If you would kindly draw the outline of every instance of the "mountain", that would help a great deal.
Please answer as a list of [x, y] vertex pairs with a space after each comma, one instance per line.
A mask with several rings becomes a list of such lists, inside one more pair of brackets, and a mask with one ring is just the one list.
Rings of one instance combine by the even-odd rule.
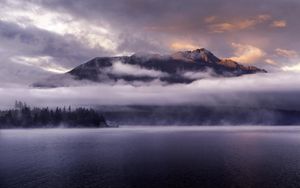
[[107, 57], [97, 57], [83, 64], [76, 67], [70, 71], [60, 76], [52, 77], [48, 79], [34, 84], [37, 87], [46, 87], [65, 86], [71, 83], [71, 85], [80, 81], [106, 83], [113, 83], [117, 81], [124, 81], [129, 83], [140, 82], [150, 82], [156, 80], [170, 84], [179, 83], [190, 83], [197, 80], [209, 77], [229, 77], [240, 76], [245, 74], [264, 73], [268, 71], [252, 66], [246, 66], [229, 59], [221, 59], [217, 57], [212, 53], [206, 49], [202, 48], [191, 51], [181, 51], [170, 55], [148, 54], [136, 54], [129, 56]]

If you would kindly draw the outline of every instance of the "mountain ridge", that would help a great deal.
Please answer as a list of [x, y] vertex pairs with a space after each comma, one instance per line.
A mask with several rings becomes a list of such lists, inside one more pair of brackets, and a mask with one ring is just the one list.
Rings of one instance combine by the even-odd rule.
[[[96, 57], [78, 66], [61, 76], [78, 81], [86, 81], [102, 83], [110, 83], [120, 81], [124, 81], [129, 83], [138, 82], [150, 82], [156, 80], [158, 80], [167, 84], [176, 84], [178, 83], [187, 84], [197, 80], [209, 77], [232, 77], [241, 76], [246, 74], [265, 73], [268, 71], [256, 67], [243, 65], [230, 59], [221, 59], [205, 48], [198, 49], [187, 51], [180, 51], [169, 55], [151, 54], [134, 54], [130, 56], [97, 57]], [[38, 87], [54, 87], [59, 86], [59, 83], [48, 83], [52, 81], [48, 78], [48, 81], [34, 83], [33, 86]]]

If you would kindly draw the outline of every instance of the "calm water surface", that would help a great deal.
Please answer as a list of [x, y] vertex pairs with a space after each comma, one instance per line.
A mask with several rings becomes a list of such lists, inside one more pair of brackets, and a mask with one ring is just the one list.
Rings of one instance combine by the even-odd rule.
[[192, 187], [227, 188], [281, 188], [300, 187], [300, 128], [294, 127], [267, 127], [263, 128], [255, 127], [170, 127], [123, 127], [108, 129], [46, 129], [24, 130], [0, 130], [0, 188], [41, 188], [45, 187], [54, 188], [80, 188], [98, 187], [105, 188], [148, 188], [188, 188]]

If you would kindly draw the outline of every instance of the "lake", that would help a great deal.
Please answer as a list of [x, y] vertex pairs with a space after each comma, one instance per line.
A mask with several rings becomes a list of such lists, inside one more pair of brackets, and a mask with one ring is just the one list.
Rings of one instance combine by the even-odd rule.
[[186, 188], [223, 188], [280, 188], [300, 187], [300, 127], [249, 127], [128, 127], [97, 129], [42, 129], [20, 130], [0, 130], [0, 188], [7, 188], [49, 188], [92, 188], [96, 187], [107, 188]]

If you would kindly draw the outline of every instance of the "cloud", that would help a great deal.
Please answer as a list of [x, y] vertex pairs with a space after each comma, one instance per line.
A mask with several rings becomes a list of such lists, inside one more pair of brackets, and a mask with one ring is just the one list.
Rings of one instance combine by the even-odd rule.
[[300, 93], [300, 88], [298, 82], [300, 78], [299, 73], [287, 72], [275, 73], [248, 75], [240, 77], [228, 78], [219, 78], [199, 80], [190, 84], [183, 84], [163, 85], [157, 81], [147, 85], [141, 85], [138, 87], [121, 83], [113, 85], [105, 84], [100, 84], [72, 87], [65, 87], [46, 89], [42, 89], [18, 86], [5, 87], [1, 87], [0, 92], [0, 107], [4, 108], [13, 104], [14, 100], [22, 100], [32, 105], [43, 106], [50, 105], [48, 106], [77, 105], [83, 106], [90, 105], [131, 105], [135, 104], [152, 105], [180, 105], [184, 104], [193, 105], [199, 105], [222, 106], [222, 105], [256, 107], [290, 109], [299, 109], [300, 103], [298, 97]]
[[[221, 33], [233, 31], [243, 30], [251, 28], [257, 25], [265, 22], [271, 19], [271, 16], [269, 15], [259, 15], [253, 18], [245, 19], [236, 21], [226, 22], [216, 23], [209, 25], [210, 30], [215, 33]], [[213, 18], [209, 19], [211, 17], [209, 17], [207, 18], [209, 22], [208, 23], [211, 23], [215, 21], [216, 19], [217, 18], [211, 19]], [[207, 22], [207, 20], [205, 21]]]
[[278, 65], [278, 62], [275, 61], [271, 59], [267, 59], [264, 61], [268, 64], [273, 65]]
[[133, 65], [127, 64], [117, 61], [112, 63], [112, 67], [105, 70], [107, 72], [111, 73], [115, 75], [126, 76], [126, 75], [137, 76], [146, 76], [155, 78], [167, 76], [167, 74], [160, 71], [154, 70], [144, 69], [137, 65]]
[[58, 72], [62, 72], [78, 65], [89, 59], [98, 55], [105, 54], [105, 50], [95, 49], [89, 49], [89, 47], [81, 44], [73, 37], [69, 35], [64, 36], [34, 27], [22, 27], [17, 24], [9, 22], [0, 21], [0, 54], [1, 60], [0, 65], [1, 69], [7, 69], [7, 71], [2, 71], [6, 79], [2, 79], [1, 82], [12, 81], [19, 83], [27, 79], [29, 80], [25, 83], [32, 81], [31, 77], [26, 74], [19, 74], [23, 71], [28, 73], [31, 68], [31, 74], [36, 76], [37, 81], [43, 77], [38, 78], [42, 75], [41, 72]]
[[80, 64], [93, 57], [112, 53], [113, 48], [109, 47], [106, 39], [109, 39], [111, 35], [99, 24], [90, 24], [86, 19], [76, 19], [70, 14], [64, 13], [41, 6], [33, 1], [0, 1], [0, 55], [1, 61], [0, 66], [3, 79], [1, 79], [2, 84], [14, 82], [19, 83], [28, 83], [43, 79], [45, 75], [51, 75], [52, 72], [63, 72]]
[[29, 66], [33, 66], [38, 67], [46, 71], [57, 73], [64, 73], [70, 70], [64, 67], [53, 62], [51, 61], [53, 61], [52, 57], [46, 56], [40, 56], [30, 57], [19, 56], [15, 57], [12, 57], [11, 60], [13, 62], [26, 65]]
[[283, 49], [281, 48], [277, 48], [275, 51], [277, 55], [288, 58], [294, 58], [298, 57], [298, 53], [296, 51], [292, 50]]
[[20, 88], [20, 84], [25, 85], [25, 86], [30, 84], [35, 81], [40, 79], [44, 79], [52, 75], [54, 73], [47, 71], [45, 71], [41, 69], [35, 67], [19, 64], [14, 63], [12, 62], [6, 63], [2, 62], [1, 64], [0, 73], [0, 87], [6, 86], [10, 87], [16, 85]]
[[30, 2], [24, 3], [18, 1], [13, 3], [9, 2], [7, 6], [0, 12], [1, 21], [12, 22], [18, 25], [23, 28], [31, 27], [33, 26], [43, 30], [46, 30], [63, 36], [66, 35], [71, 35], [75, 38], [80, 42], [93, 48], [100, 46], [108, 50], [116, 50], [116, 44], [111, 40], [112, 36], [110, 36], [109, 28], [104, 23], [100, 25], [89, 24], [86, 20], [75, 18], [71, 15], [66, 13], [54, 11]]
[[183, 76], [189, 79], [198, 79], [196, 80], [201, 79], [212, 78], [217, 74], [211, 69], [207, 69], [206, 71], [200, 72], [194, 72], [190, 71], [186, 72], [183, 73]]
[[257, 47], [250, 45], [239, 44], [237, 43], [232, 43], [232, 45], [235, 50], [235, 56], [229, 58], [231, 59], [238, 62], [243, 63], [254, 63], [261, 59], [261, 58], [265, 56], [265, 52], [260, 49]]
[[213, 23], [217, 18], [217, 16], [209, 16], [207, 17], [203, 20], [207, 23]]
[[287, 71], [298, 72], [299, 74], [300, 70], [300, 62], [299, 64], [288, 66], [284, 66], [283, 65], [282, 70]]
[[180, 50], [193, 50], [199, 48], [199, 46], [188, 42], [173, 42], [173, 44], [172, 42], [170, 46], [171, 48], [172, 49], [177, 51]]
[[285, 20], [276, 20], [272, 22], [271, 26], [277, 28], [283, 28], [287, 26], [287, 24]]

